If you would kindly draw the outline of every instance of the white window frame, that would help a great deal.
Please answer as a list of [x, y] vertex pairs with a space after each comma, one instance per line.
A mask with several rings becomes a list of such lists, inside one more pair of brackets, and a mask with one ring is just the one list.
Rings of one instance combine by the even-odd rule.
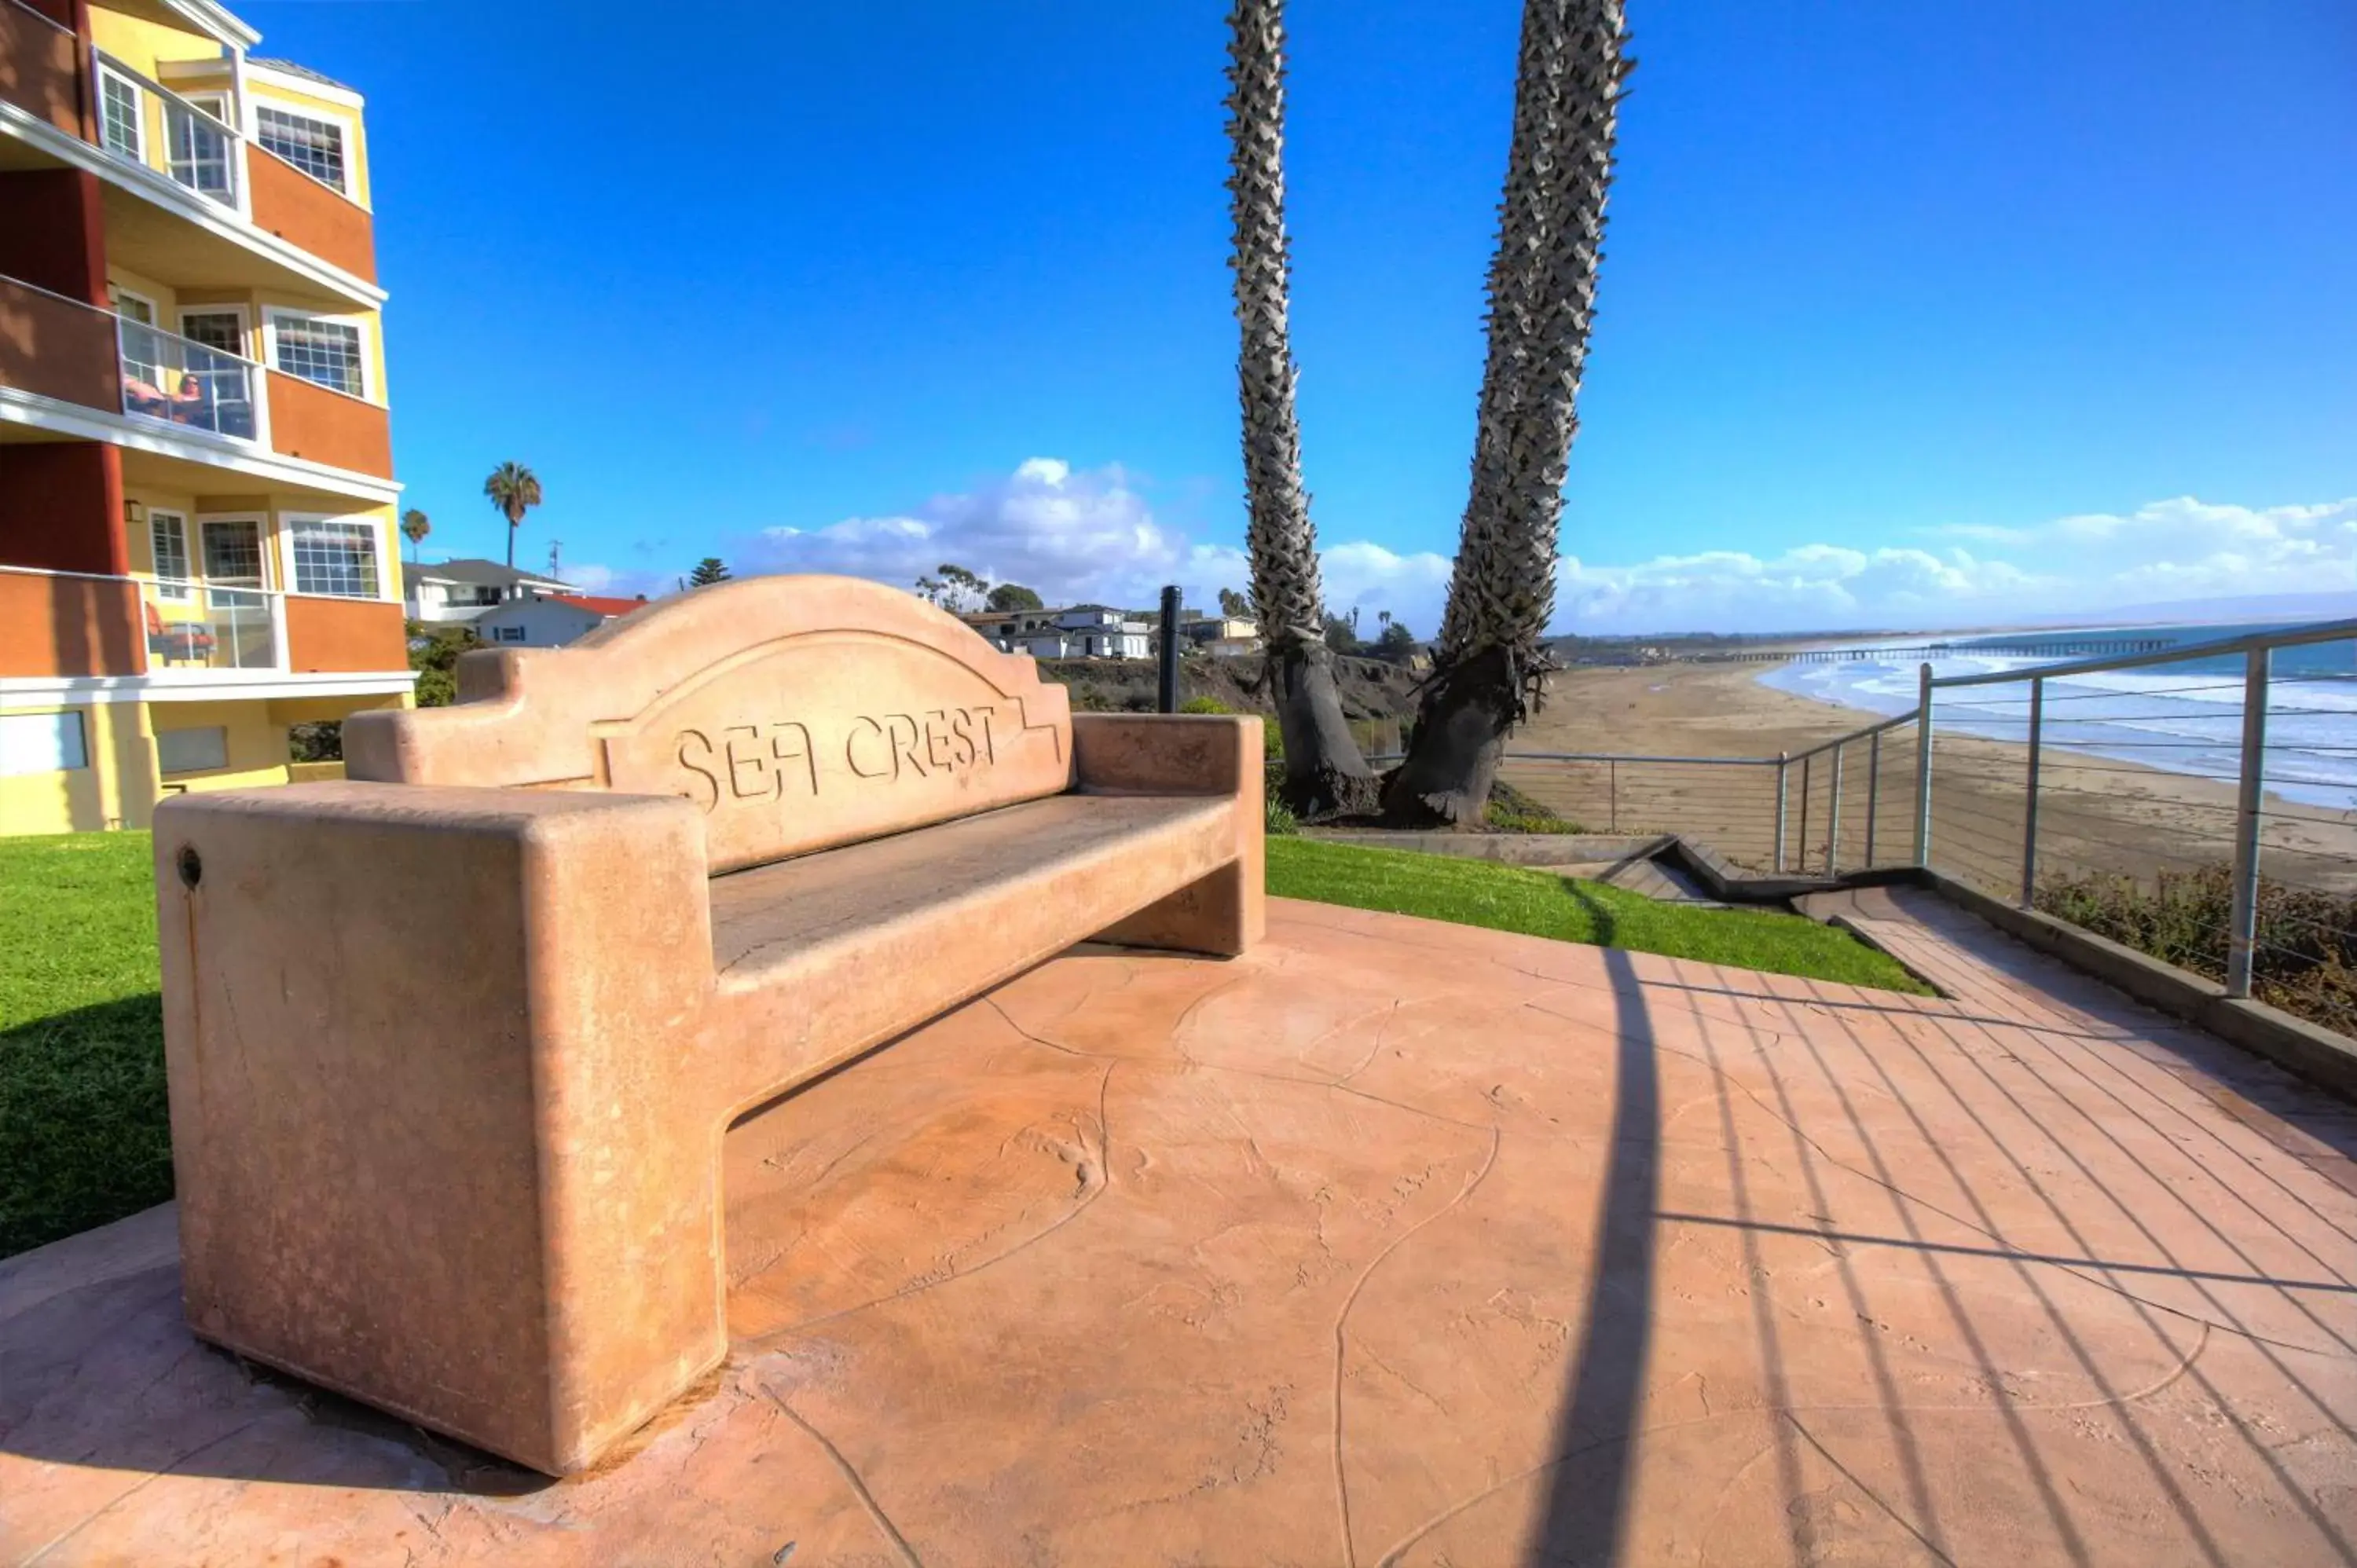
[[[265, 515], [258, 512], [199, 514], [195, 520], [197, 542], [200, 556], [205, 562], [204, 580], [209, 587], [218, 585], [234, 589], [264, 590], [270, 588], [273, 564], [269, 524]], [[209, 556], [205, 555], [205, 531], [214, 525], [249, 525], [253, 528], [257, 553], [257, 578], [252, 582], [221, 583], [210, 575]]]
[[[373, 335], [369, 318], [364, 315], [330, 313], [295, 306], [264, 304], [263, 311], [264, 365], [271, 371], [339, 395], [356, 396], [361, 401], [381, 403], [371, 381], [375, 360]], [[344, 325], [354, 328], [357, 336], [356, 347], [361, 390], [357, 395], [297, 376], [280, 366], [278, 349], [278, 322], [282, 317]]]
[[160, 310], [155, 298], [144, 293], [110, 281], [108, 285], [112, 312], [120, 317], [122, 303], [126, 300], [135, 302], [147, 311], [147, 319], [138, 324], [164, 330]]
[[[388, 571], [388, 564], [398, 560], [388, 553], [386, 545], [388, 531], [383, 517], [373, 513], [280, 512], [276, 534], [281, 542], [280, 580], [287, 592], [308, 597], [322, 597], [358, 602], [387, 602], [389, 586], [398, 597], [397, 572]], [[367, 528], [371, 532], [378, 585], [374, 596], [326, 593], [302, 587], [295, 553], [296, 531], [302, 524], [331, 523]]]
[[[148, 165], [146, 139], [146, 112], [148, 94], [143, 85], [132, 77], [102, 60], [98, 64], [97, 106], [102, 150], [116, 156], [126, 156], [144, 166]], [[108, 136], [110, 123], [107, 113], [105, 87], [109, 80], [120, 83], [133, 93], [134, 110], [131, 124], [135, 147], [127, 153], [114, 145]]]
[[56, 750], [58, 768], [20, 767], [10, 757], [13, 747], [8, 737], [0, 734], [0, 778], [28, 778], [54, 772], [82, 771], [91, 767], [89, 727], [86, 706], [59, 709], [0, 714], [0, 729], [15, 725], [32, 727], [32, 721], [50, 720], [57, 736]]
[[[146, 507], [151, 562], [159, 598], [172, 602], [187, 602], [191, 599], [196, 580], [197, 558], [190, 552], [191, 540], [188, 515], [178, 508]], [[155, 552], [156, 531], [166, 519], [170, 521], [179, 539], [181, 561], [186, 574], [178, 577], [166, 575], [162, 560]]]
[[236, 352], [240, 358], [251, 360], [253, 344], [251, 314], [243, 303], [206, 305], [183, 305], [177, 311], [178, 336], [198, 342], [187, 329], [189, 317], [199, 316], [234, 315], [239, 324], [239, 348]]
[[[357, 184], [358, 124], [350, 115], [324, 108], [250, 91], [247, 95], [244, 129], [254, 147], [358, 205], [353, 190]], [[264, 145], [259, 127], [260, 111], [266, 108], [281, 113], [336, 127], [341, 138], [344, 182], [341, 187], [326, 181]]]
[[[178, 726], [156, 730], [155, 736], [158, 777], [185, 777], [230, 771], [232, 766], [231, 738], [225, 725]], [[165, 736], [210, 736], [216, 734], [221, 737], [220, 760], [195, 767], [168, 768], [165, 766], [164, 739]]]

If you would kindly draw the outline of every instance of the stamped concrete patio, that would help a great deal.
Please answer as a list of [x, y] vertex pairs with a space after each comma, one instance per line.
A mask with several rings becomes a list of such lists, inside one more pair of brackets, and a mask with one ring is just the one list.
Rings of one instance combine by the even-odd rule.
[[0, 1264], [0, 1561], [49, 1563], [2357, 1563], [2357, 1121], [2334, 1101], [2034, 956], [1921, 894], [1854, 894], [1848, 916], [1951, 993], [1921, 999], [1302, 904], [1275, 904], [1267, 945], [1230, 963], [1098, 950], [1068, 955], [738, 1124], [726, 1146], [733, 1353], [725, 1369], [589, 1476], [551, 1483], [199, 1348], [181, 1325], [169, 1208]]

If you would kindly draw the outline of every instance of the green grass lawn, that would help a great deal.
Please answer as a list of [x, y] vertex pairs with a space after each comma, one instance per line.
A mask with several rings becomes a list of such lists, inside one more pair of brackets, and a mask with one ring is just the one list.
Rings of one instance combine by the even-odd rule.
[[0, 839], [0, 1258], [124, 1216], [167, 1198], [172, 1189], [161, 1029], [150, 841], [144, 832]]
[[[0, 839], [0, 1258], [132, 1213], [171, 1196], [149, 837], [141, 832]], [[1268, 841], [1268, 886], [1273, 894], [1895, 990], [1925, 990], [1891, 960], [1839, 931], [1792, 915], [1674, 908], [1618, 888], [1501, 865], [1289, 838]]]
[[1891, 990], [1927, 993], [1930, 990], [1892, 959], [1844, 931], [1792, 914], [1682, 908], [1609, 886], [1492, 862], [1359, 846], [1322, 840], [1275, 836], [1267, 841], [1267, 886], [1270, 894], [1555, 939]]

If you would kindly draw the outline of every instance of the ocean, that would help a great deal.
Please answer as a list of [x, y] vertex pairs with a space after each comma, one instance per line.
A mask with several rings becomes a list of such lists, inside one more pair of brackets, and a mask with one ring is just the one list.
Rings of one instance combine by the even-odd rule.
[[[2244, 660], [2237, 654], [2046, 682], [2043, 733], [2047, 746], [2230, 781], [2238, 777]], [[2275, 650], [2273, 659], [2265, 772], [2270, 794], [2307, 805], [2357, 812], [2357, 639]], [[1891, 659], [1786, 665], [1761, 675], [1764, 684], [1803, 697], [1886, 714], [1909, 712], [1917, 703], [1920, 655], [1894, 655]], [[1943, 639], [1973, 645], [1932, 658], [1934, 676], [1976, 674], [2073, 661], [2004, 651], [2063, 639], [2160, 639], [2185, 646], [2276, 628], [2274, 625], [2242, 624], [1995, 634], [1951, 634]], [[1935, 694], [1937, 728], [2019, 742], [2026, 736], [2029, 685], [2023, 682], [1959, 689]], [[1921, 637], [1859, 647], [1922, 647]]]

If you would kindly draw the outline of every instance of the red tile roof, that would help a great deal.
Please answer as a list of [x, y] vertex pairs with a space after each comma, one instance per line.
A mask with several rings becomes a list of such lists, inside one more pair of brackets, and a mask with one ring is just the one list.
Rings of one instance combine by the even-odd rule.
[[643, 598], [626, 598], [554, 594], [542, 596], [553, 602], [572, 606], [608, 618], [622, 616], [645, 607], [647, 601]]

